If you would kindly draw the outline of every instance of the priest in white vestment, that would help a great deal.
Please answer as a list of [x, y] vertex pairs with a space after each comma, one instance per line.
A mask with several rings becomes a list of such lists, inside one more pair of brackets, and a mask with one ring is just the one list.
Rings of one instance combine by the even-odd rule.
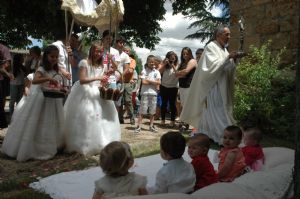
[[226, 47], [230, 37], [230, 31], [228, 27], [224, 26], [220, 26], [215, 30], [214, 39], [206, 46], [199, 62], [193, 78], [187, 98], [188, 103], [184, 106], [180, 117], [181, 121], [186, 122], [193, 126], [198, 128], [198, 131], [207, 135], [217, 143], [222, 144], [222, 140], [223, 132], [226, 127], [235, 123], [232, 112], [233, 112], [233, 104], [235, 64], [234, 60], [238, 57], [238, 53], [234, 52], [228, 53]]

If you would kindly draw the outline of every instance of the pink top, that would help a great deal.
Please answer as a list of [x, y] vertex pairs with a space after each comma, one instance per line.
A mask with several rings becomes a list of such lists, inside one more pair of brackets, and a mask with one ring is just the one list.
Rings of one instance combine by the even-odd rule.
[[254, 171], [257, 171], [262, 170], [263, 165], [264, 161], [264, 155], [262, 147], [260, 145], [257, 145], [253, 146], [246, 146], [242, 148], [242, 151], [244, 155], [246, 164]]
[[225, 176], [220, 179], [219, 177], [219, 181], [224, 182], [230, 182], [234, 180], [237, 177], [243, 174], [244, 170], [246, 166], [245, 159], [243, 153], [240, 148], [227, 149], [223, 148], [222, 148], [219, 154], [219, 158], [220, 160], [218, 169], [219, 171], [223, 168], [224, 164], [227, 154], [231, 152], [236, 153], [236, 158], [234, 163], [231, 169], [226, 176]]

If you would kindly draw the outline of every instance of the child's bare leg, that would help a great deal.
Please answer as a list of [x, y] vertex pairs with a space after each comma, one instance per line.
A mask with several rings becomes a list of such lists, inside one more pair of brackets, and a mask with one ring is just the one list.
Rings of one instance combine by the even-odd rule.
[[136, 133], [140, 133], [141, 129], [140, 125], [141, 125], [143, 117], [142, 114], [139, 114], [137, 127], [136, 128], [134, 132]]
[[150, 115], [150, 126], [153, 126], [154, 122], [154, 116], [156, 115]]
[[140, 114], [139, 113], [138, 122], [137, 126], [139, 127], [140, 126], [142, 122], [143, 116], [144, 115]]

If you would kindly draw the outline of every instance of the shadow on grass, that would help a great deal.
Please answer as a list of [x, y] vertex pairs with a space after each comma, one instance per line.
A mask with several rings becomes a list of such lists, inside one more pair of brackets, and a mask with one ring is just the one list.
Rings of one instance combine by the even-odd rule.
[[86, 158], [79, 154], [74, 153], [72, 154], [58, 154], [52, 159], [45, 161], [33, 160], [25, 162], [19, 162], [6, 156], [1, 153], [0, 176], [0, 198], [3, 199], [27, 199], [37, 198], [39, 199], [50, 198], [47, 194], [38, 192], [30, 188], [29, 185], [31, 183], [37, 181], [41, 178], [49, 176], [55, 174], [68, 171], [79, 170], [85, 169], [99, 164], [94, 158]]

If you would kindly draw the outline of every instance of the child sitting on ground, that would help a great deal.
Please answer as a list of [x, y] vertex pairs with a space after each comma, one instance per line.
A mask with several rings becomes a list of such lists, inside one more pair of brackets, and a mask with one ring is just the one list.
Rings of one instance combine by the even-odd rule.
[[186, 142], [184, 137], [178, 132], [167, 132], [161, 137], [160, 142], [160, 153], [162, 158], [168, 161], [164, 165], [158, 172], [156, 176], [156, 181], [154, 186], [149, 188], [148, 192], [152, 194], [165, 193], [191, 193], [194, 189], [196, 179], [194, 170], [192, 165], [184, 160], [182, 156], [185, 150]]
[[188, 153], [192, 160], [191, 164], [193, 165], [196, 175], [196, 183], [194, 189], [194, 191], [209, 185], [217, 182], [218, 180], [217, 175], [214, 170], [214, 168], [207, 155], [210, 147], [210, 141], [208, 136], [204, 134], [200, 133], [194, 136], [189, 138], [188, 145]]
[[251, 128], [245, 129], [243, 133], [244, 133], [244, 142], [245, 146], [242, 149], [243, 154], [244, 154], [246, 165], [249, 166], [252, 171], [259, 171], [263, 169], [264, 159], [264, 154], [262, 148], [259, 143], [260, 143], [261, 139], [262, 138], [260, 129], [257, 128], [257, 127], [253, 127]]
[[239, 147], [240, 142], [241, 144], [242, 136], [242, 132], [240, 128], [236, 126], [232, 125], [225, 128], [223, 138], [223, 146], [224, 146], [221, 150], [219, 154], [219, 158], [220, 160], [218, 170], [218, 175], [219, 181], [224, 182], [229, 182], [233, 181], [236, 177], [238, 177], [243, 174], [246, 167], [245, 160], [243, 153]]
[[115, 141], [110, 143], [105, 147], [101, 150], [100, 157], [100, 166], [105, 174], [104, 176], [95, 182], [95, 191], [92, 199], [97, 199], [112, 198], [121, 196], [134, 195], [147, 195], [146, 186], [147, 181], [146, 177], [137, 174], [133, 172], [128, 171], [132, 166], [134, 162], [133, 156], [129, 145], [124, 142]]

